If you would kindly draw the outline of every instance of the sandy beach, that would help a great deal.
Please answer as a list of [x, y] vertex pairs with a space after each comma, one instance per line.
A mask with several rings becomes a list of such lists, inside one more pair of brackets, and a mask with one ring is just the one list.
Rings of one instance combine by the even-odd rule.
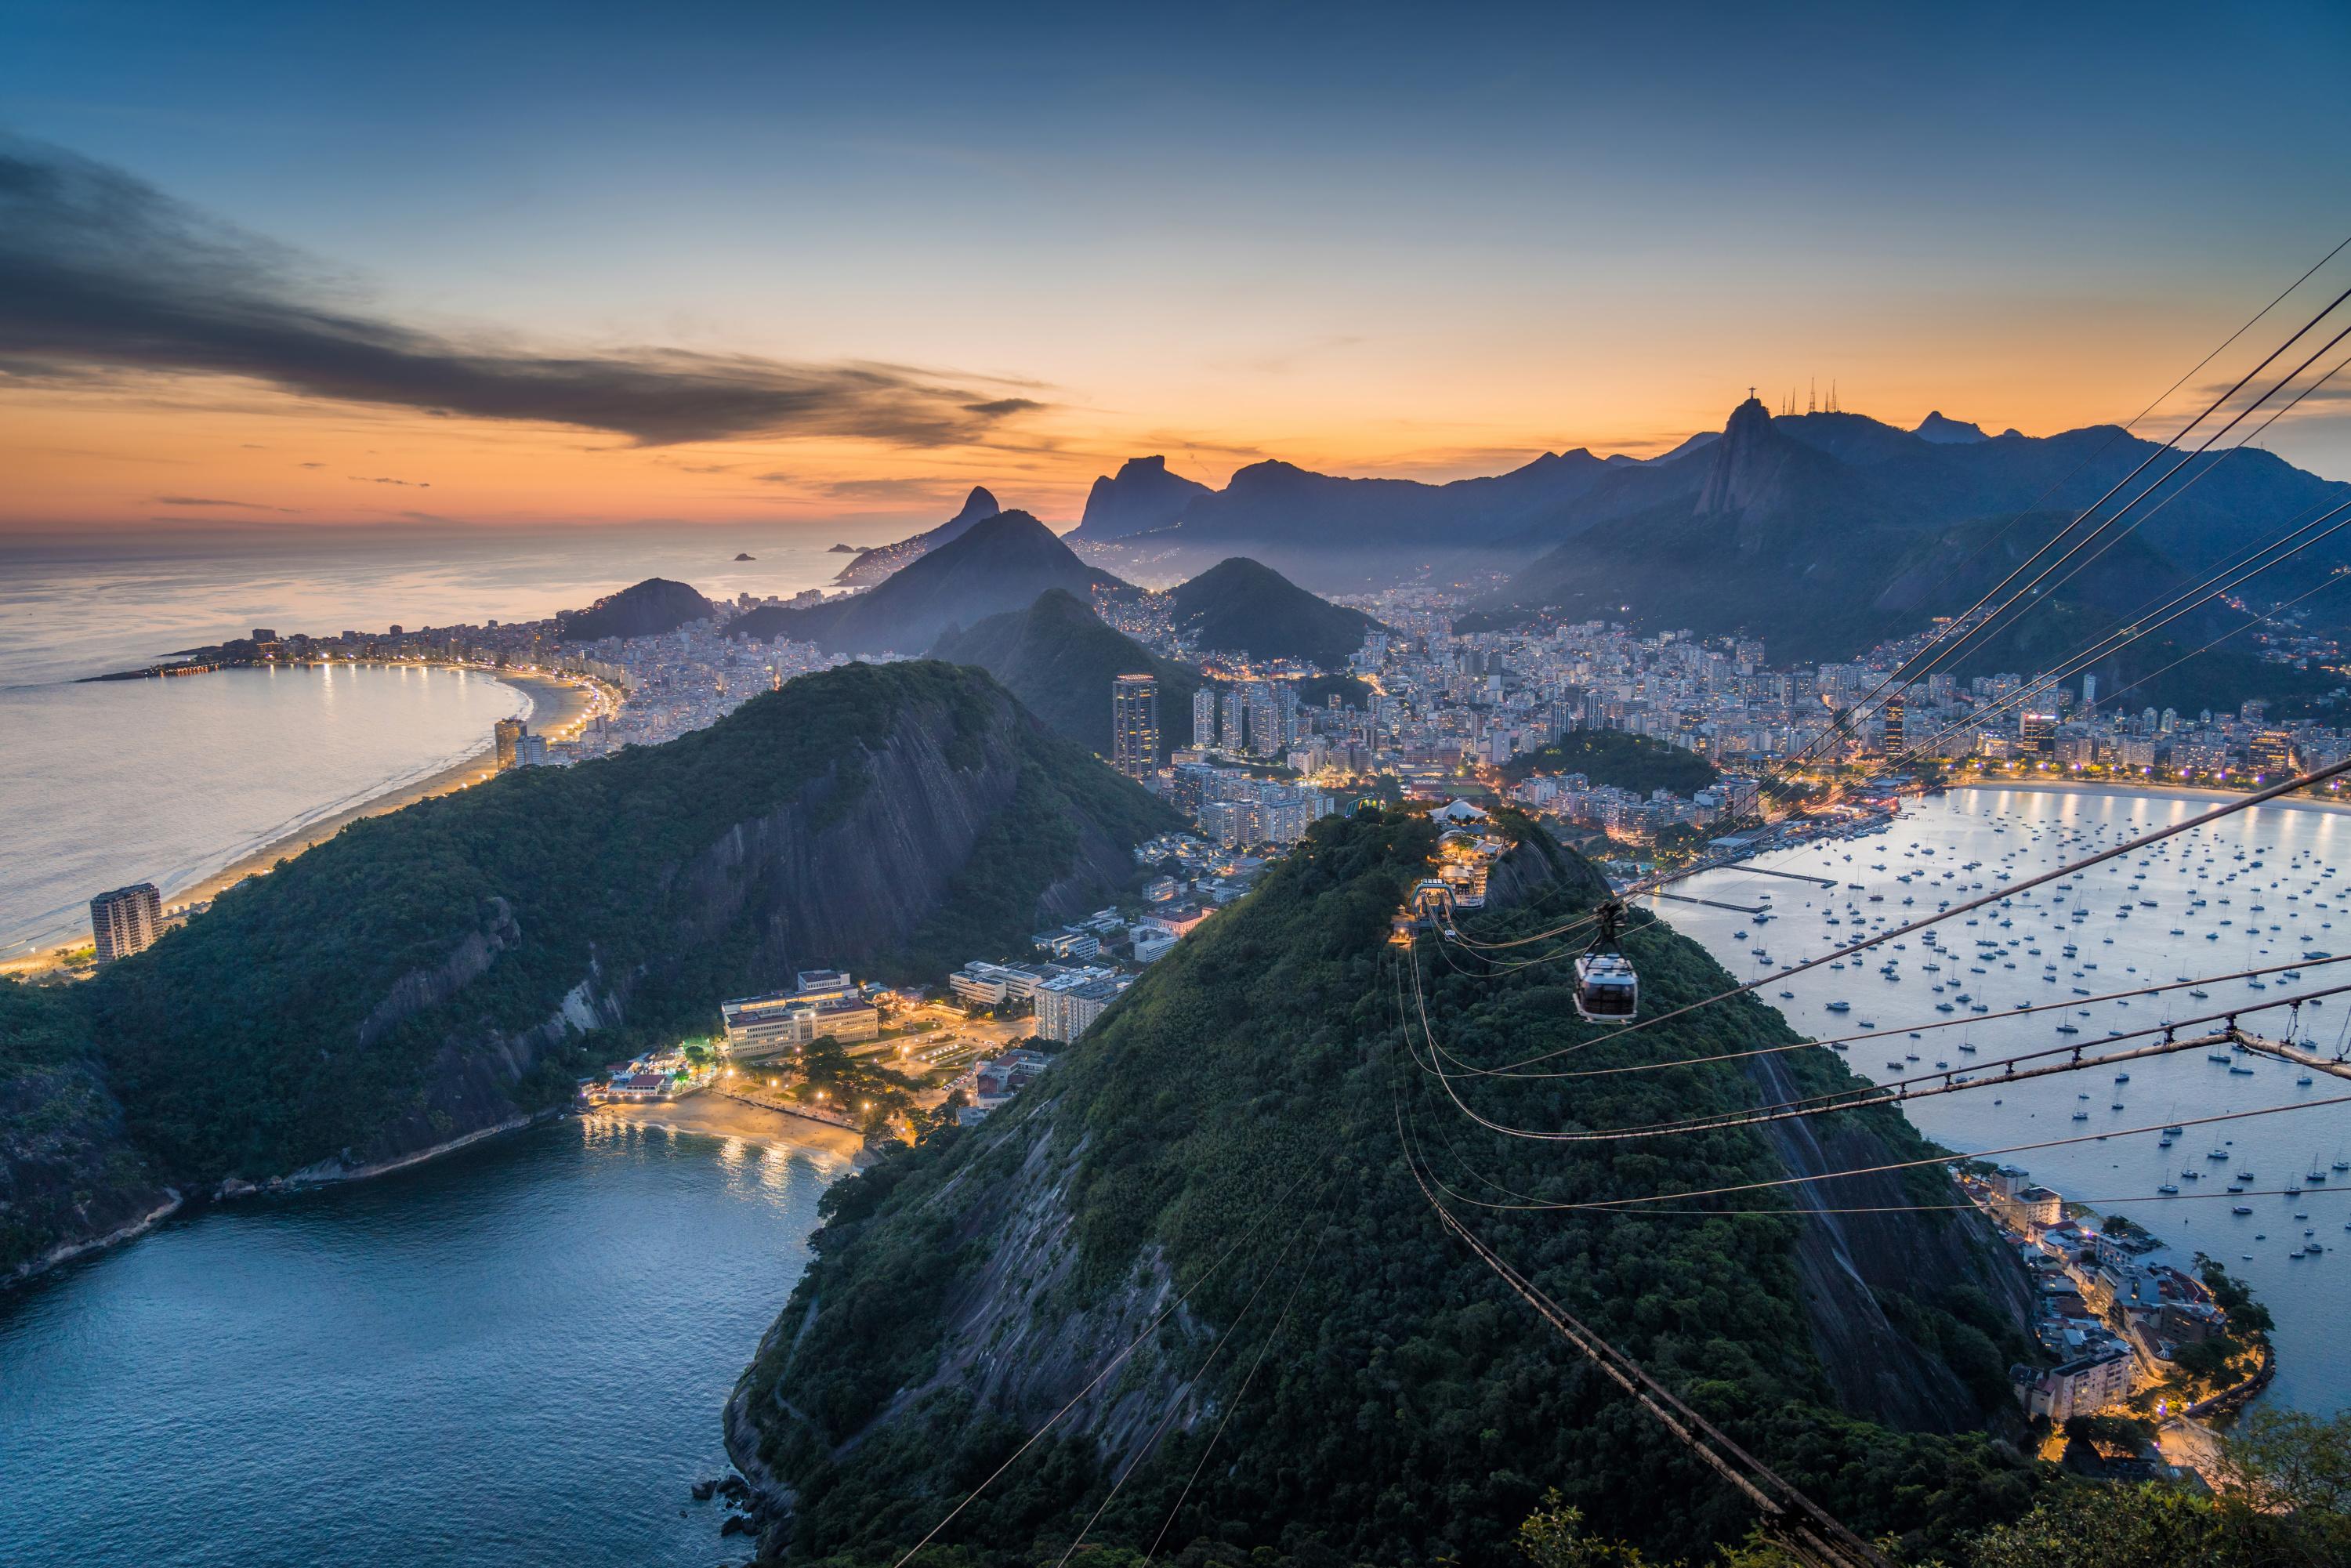
[[[352, 822], [397, 810], [424, 800], [474, 785], [493, 776], [493, 747], [486, 743], [482, 750], [458, 764], [378, 794], [346, 809], [308, 822], [257, 848], [169, 898], [166, 913], [213, 898], [246, 877], [267, 873], [275, 865], [331, 838]], [[590, 687], [571, 679], [510, 672], [496, 678], [522, 691], [532, 704], [526, 720], [533, 732], [557, 739], [569, 738], [590, 708]], [[90, 938], [87, 931], [47, 950], [0, 965], [0, 972], [27, 973], [57, 967], [65, 954], [89, 946]]]
[[802, 1118], [763, 1109], [705, 1092], [672, 1101], [599, 1106], [589, 1116], [746, 1142], [773, 1148], [806, 1152], [823, 1160], [852, 1164], [860, 1157], [864, 1144], [858, 1134]]

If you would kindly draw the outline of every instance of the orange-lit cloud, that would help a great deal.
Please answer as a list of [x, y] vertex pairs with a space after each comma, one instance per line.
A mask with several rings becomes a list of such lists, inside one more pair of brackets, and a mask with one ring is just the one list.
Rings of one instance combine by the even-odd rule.
[[[1395, 297], [1354, 274], [1304, 270], [1246, 294], [1194, 284], [1175, 271], [1056, 281], [1017, 311], [977, 287], [958, 300], [895, 294], [860, 319], [872, 350], [799, 356], [747, 286], [740, 347], [551, 348], [476, 329], [420, 326], [358, 300], [302, 255], [216, 222], [117, 170], [37, 143], [0, 141], [0, 529], [256, 521], [305, 527], [380, 527], [427, 518], [514, 526], [927, 517], [977, 485], [1052, 520], [1074, 521], [1091, 481], [1137, 454], [1165, 453], [1172, 470], [1212, 485], [1267, 456], [1329, 471], [1439, 480], [1492, 472], [1573, 445], [1646, 456], [1719, 423], [1755, 377], [1772, 405], [1806, 374], [1837, 378], [1844, 405], [1908, 425], [1928, 412], [2040, 434], [2125, 416], [2235, 324], [2220, 308], [2136, 295], [2028, 297], [1956, 286], [1906, 299], [1706, 288], [1667, 268], [1629, 275], [1607, 291], [1565, 289], [1522, 262], [1467, 287]], [[2341, 404], [2322, 394], [2275, 428], [2280, 438]]]

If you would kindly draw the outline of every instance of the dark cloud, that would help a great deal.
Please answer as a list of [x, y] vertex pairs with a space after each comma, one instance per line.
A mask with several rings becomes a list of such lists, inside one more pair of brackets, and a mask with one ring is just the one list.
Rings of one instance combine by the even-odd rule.
[[[2337, 375], [2351, 370], [2351, 360], [2337, 361], [2321, 357], [2315, 376], [2306, 371], [2283, 392], [2275, 391], [2275, 376], [2257, 378], [2223, 406], [2231, 414], [2254, 404], [2259, 398], [2258, 412], [2251, 416], [2250, 424], [2294, 404], [2303, 408], [2351, 402], [2351, 385], [2336, 381]], [[2198, 389], [2198, 394], [2209, 401], [2219, 400], [2230, 392], [2229, 384], [2218, 382]]]
[[395, 477], [348, 476], [352, 482], [368, 483], [421, 488], [431, 487], [430, 482], [416, 482]]
[[851, 500], [934, 503], [946, 505], [961, 500], [971, 487], [970, 480], [948, 476], [911, 476], [895, 477], [859, 478], [827, 481], [817, 487], [828, 497]]
[[295, 514], [300, 509], [233, 499], [172, 495], [152, 497], [153, 504], [189, 508], [231, 508]]
[[814, 364], [653, 348], [606, 353], [549, 354], [406, 327], [343, 303], [315, 266], [298, 254], [207, 218], [120, 171], [43, 144], [0, 136], [0, 365], [17, 377], [76, 377], [132, 371], [248, 377], [298, 394], [471, 417], [559, 423], [618, 433], [645, 445], [754, 436], [852, 435], [919, 447], [976, 441], [1000, 419], [1040, 406], [1027, 398], [995, 398], [908, 367], [863, 362]]

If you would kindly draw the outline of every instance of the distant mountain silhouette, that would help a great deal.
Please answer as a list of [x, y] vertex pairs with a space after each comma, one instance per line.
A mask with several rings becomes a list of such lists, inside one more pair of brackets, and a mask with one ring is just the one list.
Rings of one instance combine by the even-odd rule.
[[[1690, 435], [1666, 452], [1645, 460], [1621, 459], [1625, 462], [1644, 462], [1653, 465], [1670, 463], [1719, 439], [1720, 432], [1702, 431]], [[1621, 461], [1619, 457], [1612, 457], [1609, 461], [1613, 464]]]
[[[1196, 571], [1234, 554], [1246, 554], [1295, 579], [1332, 588], [1381, 580], [1508, 539], [1587, 491], [1615, 470], [1587, 450], [1545, 455], [1505, 475], [1433, 485], [1410, 480], [1349, 478], [1322, 475], [1274, 460], [1251, 465], [1236, 472], [1223, 490], [1216, 491], [1129, 463], [1115, 480], [1097, 480], [1083, 519], [1070, 538], [1078, 545], [1123, 544], [1147, 551], [1179, 570]], [[1129, 500], [1128, 476], [1146, 481], [1134, 494], [1151, 501]], [[1513, 546], [1510, 559], [1521, 559], [1532, 551]]]
[[947, 632], [1008, 611], [1025, 609], [1048, 589], [1059, 588], [1085, 599], [1098, 587], [1132, 592], [1123, 580], [1084, 563], [1041, 522], [1025, 511], [1012, 510], [973, 523], [959, 537], [931, 549], [869, 591], [803, 608], [769, 606], [750, 612], [728, 624], [734, 633], [763, 639], [783, 635], [841, 653], [922, 653]]
[[568, 641], [593, 641], [608, 638], [626, 638], [665, 633], [695, 621], [714, 618], [717, 612], [710, 601], [687, 584], [656, 578], [643, 580], [598, 601], [585, 609], [560, 612], [558, 617], [558, 636]]
[[1071, 536], [1094, 541], [1129, 537], [1175, 525], [1190, 504], [1216, 494], [1208, 486], [1168, 472], [1163, 455], [1128, 459], [1114, 476], [1098, 476], [1091, 489], [1081, 527]]
[[[1484, 601], [1485, 620], [1537, 609], [1636, 618], [1646, 625], [1761, 632], [1790, 655], [1834, 657], [1961, 609], [2029, 551], [2160, 447], [2107, 425], [2034, 438], [1929, 413], [1911, 431], [1856, 413], [1818, 413], [1777, 418], [1750, 399], [1745, 441], [1701, 432], [1648, 461], [1569, 450], [1495, 476], [1437, 484], [1327, 476], [1271, 460], [1239, 469], [1221, 491], [1150, 478], [1151, 508], [1127, 502], [1128, 476], [1158, 476], [1164, 465], [1130, 464], [1101, 482], [1071, 541], [1124, 572], [1196, 573], [1226, 558], [1246, 556], [1314, 591], [1336, 591], [1422, 576], [1443, 581], [1485, 569], [1513, 574], [1509, 589]], [[2190, 581], [2314, 507], [2351, 494], [2252, 447], [2198, 459], [2134, 514], [2148, 520], [2064, 590], [2081, 602], [2126, 614], [2165, 588]], [[2273, 599], [2299, 591], [2351, 557], [2349, 541], [2284, 566], [2255, 585]]]
[[976, 523], [1000, 514], [1003, 509], [986, 487], [974, 486], [957, 515], [940, 526], [893, 543], [859, 552], [837, 576], [836, 582], [845, 586], [870, 587], [932, 550], [959, 538]]
[[[1734, 412], [1720, 441], [1658, 468], [1622, 469], [1521, 537], [1552, 545], [1482, 605], [1491, 622], [1540, 608], [1571, 618], [1630, 616], [1646, 626], [1720, 632], [1742, 629], [1766, 637], [1778, 657], [1841, 657], [1886, 635], [1923, 630], [1932, 616], [1961, 612], [2158, 446], [2105, 425], [2043, 438], [1966, 436], [1971, 427], [1930, 418], [1934, 438], [1848, 413], [1775, 417], [1751, 398]], [[2255, 448], [2195, 461], [2151, 502], [2127, 515], [2147, 521], [2102, 554], [2084, 552], [2081, 574], [2056, 589], [2057, 610], [2087, 635], [2189, 581], [2314, 507], [2351, 499], [2351, 486], [2322, 480]], [[2345, 554], [2335, 550], [2263, 579], [2273, 594], [2313, 581]], [[2217, 607], [2180, 624], [2180, 633], [2230, 623]], [[2017, 656], [2015, 644], [1988, 639], [1985, 658]], [[2116, 664], [2102, 681], [2110, 692], [2129, 669]]]
[[1102, 622], [1087, 602], [1059, 588], [1043, 592], [1028, 609], [996, 615], [944, 634], [929, 653], [932, 658], [983, 667], [1054, 729], [1105, 757], [1112, 749], [1112, 681], [1120, 674], [1148, 674], [1157, 677], [1163, 759], [1172, 748], [1190, 744], [1191, 698], [1201, 684], [1198, 674], [1156, 655]]
[[1913, 433], [1931, 443], [1955, 444], [1976, 443], [1990, 439], [1976, 423], [1949, 420], [1937, 410], [1927, 414]]
[[1171, 591], [1171, 618], [1178, 630], [1195, 632], [1203, 650], [1247, 651], [1254, 658], [1286, 657], [1311, 661], [1329, 671], [1339, 671], [1378, 622], [1361, 612], [1329, 603], [1255, 560], [1233, 557]]

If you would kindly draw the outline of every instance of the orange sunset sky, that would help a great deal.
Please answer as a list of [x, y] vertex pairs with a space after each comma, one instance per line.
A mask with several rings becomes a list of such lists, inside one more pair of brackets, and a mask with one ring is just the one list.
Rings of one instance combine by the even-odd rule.
[[[1838, 26], [1724, 9], [1694, 42], [1674, 20], [1550, 16], [1434, 30], [1403, 10], [1332, 34], [1305, 20], [1176, 38], [1113, 20], [1081, 36], [992, 31], [945, 11], [927, 31], [773, 21], [650, 38], [466, 15], [477, 48], [358, 15], [289, 32], [241, 14], [196, 21], [165, 7], [100, 51], [74, 11], [32, 22], [1, 66], [0, 528], [20, 533], [265, 523], [313, 528], [832, 520], [852, 538], [946, 514], [975, 483], [1058, 524], [1075, 522], [1092, 479], [1144, 453], [1212, 484], [1266, 456], [1339, 473], [1441, 479], [1503, 470], [1548, 449], [1653, 452], [1720, 422], [1751, 382], [1769, 403], [1835, 382], [1844, 408], [1910, 425], [1929, 411], [2033, 434], [2131, 416], [2343, 236], [2346, 131], [2325, 85], [2346, 57], [2340, 14], [2289, 6], [2200, 42], [2194, 122], [2138, 88], [2189, 37], [2189, 14], [1994, 26], [1857, 11]], [[2351, 476], [2351, 442], [2330, 389], [2268, 433], [2266, 444], [2322, 474]], [[2143, 428], [2163, 434], [2233, 364], [2223, 355]]]

